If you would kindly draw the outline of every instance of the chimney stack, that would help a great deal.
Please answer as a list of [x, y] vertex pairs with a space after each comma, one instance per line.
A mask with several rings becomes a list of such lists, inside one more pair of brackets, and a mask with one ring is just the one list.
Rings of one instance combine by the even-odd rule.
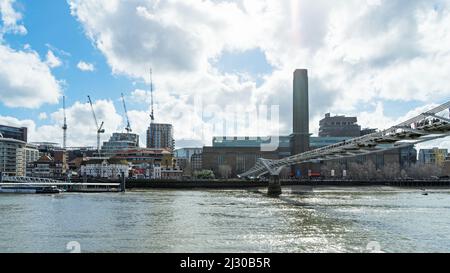
[[309, 123], [309, 105], [308, 82], [308, 71], [305, 69], [298, 69], [294, 72], [293, 91], [293, 124], [292, 149], [291, 151], [293, 155], [308, 151], [310, 142]]

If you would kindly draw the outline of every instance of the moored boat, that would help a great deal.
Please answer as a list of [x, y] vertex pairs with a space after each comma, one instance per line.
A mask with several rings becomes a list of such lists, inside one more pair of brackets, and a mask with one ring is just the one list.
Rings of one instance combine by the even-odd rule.
[[7, 186], [0, 186], [0, 193], [7, 193], [28, 194], [51, 194], [60, 193], [60, 190], [55, 186], [44, 186], [24, 185], [9, 185]]

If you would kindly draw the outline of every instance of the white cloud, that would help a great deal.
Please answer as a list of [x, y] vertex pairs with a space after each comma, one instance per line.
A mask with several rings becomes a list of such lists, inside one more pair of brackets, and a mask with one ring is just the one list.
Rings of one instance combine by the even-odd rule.
[[60, 96], [61, 90], [60, 84], [53, 76], [48, 65], [41, 60], [38, 54], [34, 51], [29, 50], [25, 51], [17, 51], [6, 46], [0, 44], [0, 101], [9, 107], [37, 108], [46, 103], [57, 103]]
[[61, 60], [57, 57], [54, 54], [51, 50], [48, 50], [46, 58], [46, 64], [51, 68], [55, 68], [61, 66], [62, 64]]
[[72, 13], [83, 25], [87, 34], [106, 57], [114, 72], [147, 79], [150, 63], [161, 73], [187, 73], [207, 69], [209, 65], [208, 59], [217, 56], [224, 48], [235, 49], [251, 48], [257, 45], [257, 40], [253, 39], [256, 35], [248, 35], [253, 32], [260, 31], [255, 20], [250, 22], [243, 11], [234, 3], [226, 1], [196, 1], [192, 0], [162, 1], [118, 1], [74, 0], [69, 2], [71, 7]]
[[41, 112], [38, 117], [40, 120], [46, 120], [48, 117], [46, 113], [45, 112]]
[[34, 131], [36, 126], [34, 121], [30, 119], [22, 120], [16, 119], [18, 118], [8, 116], [4, 116], [0, 115], [0, 124], [1, 124], [9, 126], [23, 127], [27, 127], [29, 132], [32, 131]]
[[87, 71], [91, 72], [95, 70], [95, 68], [93, 64], [82, 61], [80, 61], [77, 65], [78, 68], [82, 71], [88, 72]]
[[[156, 88], [155, 94], [161, 114], [191, 110], [195, 98], [202, 97], [205, 103], [218, 105], [222, 118], [228, 114], [224, 110], [227, 104], [242, 106], [265, 104], [280, 104], [282, 120], [280, 130], [284, 133], [291, 133], [292, 93], [292, 72], [297, 68], [308, 68], [310, 76], [311, 120], [315, 122], [326, 112], [349, 114], [361, 112], [361, 106], [376, 106], [376, 111], [362, 111], [360, 119], [364, 126], [386, 127], [385, 123], [399, 119], [405, 113], [399, 113], [395, 116], [387, 116], [383, 108], [384, 102], [391, 100], [402, 102], [419, 101], [425, 104], [446, 100], [450, 95], [448, 84], [450, 64], [450, 7], [447, 0], [417, 1], [383, 0], [375, 1], [327, 1], [323, 0], [281, 1], [258, 0], [214, 1], [151, 1], [122, 1], [70, 0], [72, 13], [82, 25], [87, 35], [104, 55], [113, 72], [148, 81], [148, 70], [150, 66], [154, 67]], [[258, 88], [251, 78], [242, 79], [238, 75], [219, 73], [212, 64], [224, 51], [239, 52], [258, 47], [275, 69]], [[159, 114], [176, 124], [181, 119]], [[183, 127], [181, 123], [177, 138], [185, 137]], [[135, 96], [149, 97], [144, 93], [135, 92]], [[318, 124], [312, 123], [311, 130], [316, 132]]]
[[60, 61], [50, 50], [47, 54], [47, 60], [43, 62], [37, 52], [33, 51], [29, 44], [25, 44], [22, 51], [13, 49], [2, 40], [5, 33], [21, 34], [23, 35], [27, 33], [25, 27], [21, 24], [22, 14], [14, 9], [15, 0], [0, 0], [0, 12], [2, 23], [0, 26], [0, 102], [9, 107], [37, 108], [46, 103], [56, 103], [60, 95], [61, 91], [60, 83], [55, 79], [49, 68], [61, 65]]
[[2, 21], [2, 27], [0, 30], [0, 41], [3, 33], [10, 32], [17, 34], [26, 35], [27, 31], [25, 27], [19, 23], [22, 19], [22, 14], [16, 11], [13, 6], [16, 0], [0, 0], [0, 13]]

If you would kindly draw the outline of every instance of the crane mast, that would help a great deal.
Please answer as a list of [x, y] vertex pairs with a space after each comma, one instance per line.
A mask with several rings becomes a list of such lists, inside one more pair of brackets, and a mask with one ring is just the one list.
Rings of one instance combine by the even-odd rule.
[[129, 119], [128, 112], [126, 106], [125, 99], [123, 93], [121, 94], [123, 106], [125, 114], [126, 119], [127, 121], [127, 125], [125, 129], [128, 132], [126, 133], [131, 133], [132, 131]]
[[103, 129], [104, 122], [102, 120], [100, 127], [98, 124], [97, 118], [94, 110], [92, 101], [89, 95], [88, 96], [88, 100], [91, 108], [95, 123], [97, 131], [97, 150], [99, 157], [100, 155], [100, 135], [103, 133], [105, 133], [105, 129]]
[[62, 127], [63, 131], [63, 149], [66, 149], [67, 135], [67, 129], [68, 129], [66, 117], [66, 111], [65, 100], [65, 96], [63, 96], [63, 107], [64, 119], [64, 123]]

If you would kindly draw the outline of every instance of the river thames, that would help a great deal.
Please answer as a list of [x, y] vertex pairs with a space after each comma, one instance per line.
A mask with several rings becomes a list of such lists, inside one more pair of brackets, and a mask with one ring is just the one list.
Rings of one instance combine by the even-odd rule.
[[258, 192], [242, 190], [185, 191], [171, 190], [154, 190], [122, 193], [84, 194], [65, 193], [57, 195], [0, 195], [0, 252], [69, 252], [70, 249], [83, 252], [303, 252], [369, 252], [375, 249], [385, 252], [450, 252], [450, 190], [428, 190], [429, 195], [422, 195], [421, 189], [406, 189], [377, 187], [365, 188], [337, 188], [327, 187], [311, 189], [285, 188], [281, 198], [270, 198]]

